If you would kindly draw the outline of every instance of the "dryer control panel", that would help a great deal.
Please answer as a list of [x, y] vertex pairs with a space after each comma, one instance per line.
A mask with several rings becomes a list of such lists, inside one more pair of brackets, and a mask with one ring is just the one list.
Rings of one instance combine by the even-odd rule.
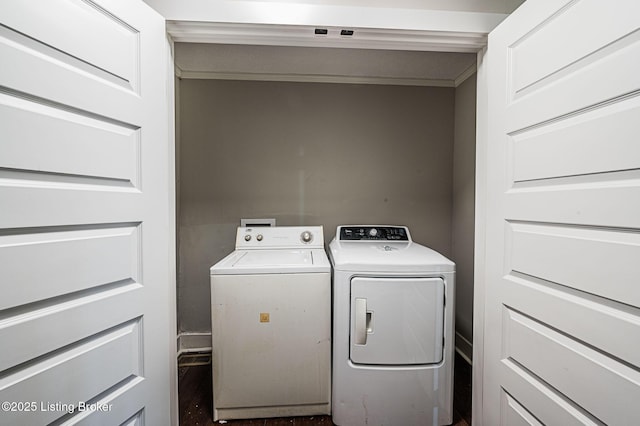
[[410, 235], [407, 227], [401, 226], [339, 226], [339, 240], [344, 241], [376, 240], [377, 241], [410, 241]]

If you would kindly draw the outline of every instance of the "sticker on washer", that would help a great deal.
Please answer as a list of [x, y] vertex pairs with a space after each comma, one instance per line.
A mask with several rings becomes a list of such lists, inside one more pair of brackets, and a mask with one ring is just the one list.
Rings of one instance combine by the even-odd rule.
[[266, 323], [270, 322], [270, 314], [268, 313], [261, 312], [260, 315], [260, 322], [262, 323]]

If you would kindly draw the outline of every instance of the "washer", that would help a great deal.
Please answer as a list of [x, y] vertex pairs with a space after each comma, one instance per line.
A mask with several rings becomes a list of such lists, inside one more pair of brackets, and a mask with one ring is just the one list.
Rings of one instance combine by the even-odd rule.
[[408, 228], [403, 226], [359, 226], [339, 226], [330, 247], [330, 256], [334, 269], [333, 292], [333, 422], [339, 426], [382, 425], [442, 425], [452, 423], [453, 381], [453, 324], [455, 264], [435, 251], [412, 241]]
[[323, 228], [317, 227], [279, 227], [237, 228], [236, 250], [211, 268], [213, 408], [214, 420], [331, 414], [331, 267], [324, 249]]

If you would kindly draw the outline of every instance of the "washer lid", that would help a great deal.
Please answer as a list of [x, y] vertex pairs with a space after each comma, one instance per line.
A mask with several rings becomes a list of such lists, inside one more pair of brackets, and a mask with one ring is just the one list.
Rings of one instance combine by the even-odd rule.
[[309, 249], [305, 250], [297, 249], [266, 249], [262, 250], [236, 250], [210, 268], [211, 275], [226, 274], [263, 274], [286, 273], [299, 273], [330, 272], [330, 265], [325, 252], [321, 249]]
[[393, 272], [414, 273], [455, 272], [455, 264], [444, 256], [434, 250], [413, 242], [402, 242], [380, 241], [369, 242], [357, 241], [339, 241], [335, 239], [330, 243], [330, 256], [335, 269], [342, 271], [369, 272]]

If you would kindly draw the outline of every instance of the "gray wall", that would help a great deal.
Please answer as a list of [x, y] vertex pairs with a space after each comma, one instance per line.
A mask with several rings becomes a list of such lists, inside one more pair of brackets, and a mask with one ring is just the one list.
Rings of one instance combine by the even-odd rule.
[[470, 360], [472, 354], [471, 347], [465, 340], [472, 342], [474, 267], [475, 161], [476, 123], [476, 78], [475, 74], [457, 87], [455, 93], [455, 120], [453, 166], [453, 197], [452, 220], [452, 258], [456, 263], [456, 328], [457, 338], [456, 345]]
[[179, 236], [178, 317], [179, 331], [210, 331], [209, 267], [233, 250], [235, 231], [241, 217], [276, 217], [278, 225], [324, 225], [326, 241], [330, 241], [337, 225], [351, 223], [405, 224], [409, 226], [415, 240], [451, 257], [454, 88], [205, 80], [182, 80], [180, 84], [179, 189]]

